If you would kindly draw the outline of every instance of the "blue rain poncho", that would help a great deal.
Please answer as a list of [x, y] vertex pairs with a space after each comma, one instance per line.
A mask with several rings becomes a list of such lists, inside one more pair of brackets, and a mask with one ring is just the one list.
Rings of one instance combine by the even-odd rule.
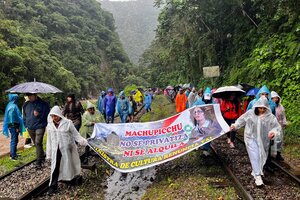
[[101, 91], [100, 95], [99, 93], [99, 97], [97, 103], [97, 107], [100, 113], [104, 113], [103, 103], [103, 99], [104, 99], [106, 93], [104, 91]]
[[145, 94], [144, 100], [145, 108], [146, 110], [151, 108], [152, 101], [152, 97], [147, 91]]
[[111, 96], [108, 95], [110, 94], [106, 94], [106, 95], [103, 100], [103, 107], [104, 111], [102, 111], [106, 113], [106, 117], [114, 117], [115, 109], [117, 101], [117, 99], [112, 88], [109, 88], [107, 93], [112, 92], [113, 95]]
[[21, 136], [22, 134], [22, 133], [26, 131], [25, 128], [23, 121], [21, 112], [17, 105], [18, 97], [18, 95], [16, 94], [8, 94], [8, 98], [9, 102], [6, 107], [5, 112], [3, 126], [3, 134], [7, 137], [9, 137], [9, 130], [8, 128], [9, 124], [15, 123], [19, 124], [20, 134]]
[[268, 95], [268, 100], [270, 108], [273, 114], [275, 115], [276, 111], [275, 110], [276, 105], [275, 104], [271, 99], [271, 94], [269, 90], [265, 84], [264, 86], [262, 86], [258, 92], [257, 91], [256, 98], [252, 100], [249, 104], [247, 108], [247, 111], [251, 109], [255, 103], [260, 97], [261, 94], [263, 93], [267, 93]]
[[117, 105], [116, 106], [117, 112], [119, 115], [121, 119], [122, 124], [123, 123], [126, 123], [126, 121], [130, 112], [132, 111], [130, 104], [126, 97], [124, 92], [122, 90], [119, 95], [119, 97], [117, 101]]
[[[244, 126], [245, 126], [244, 134], [244, 138], [246, 146], [247, 151], [249, 156], [252, 168], [252, 173], [251, 173], [254, 177], [259, 175], [263, 175], [263, 166], [265, 165], [268, 155], [270, 140], [267, 135], [272, 132], [275, 133], [275, 137], [280, 136], [281, 132], [281, 127], [278, 122], [275, 116], [271, 112], [268, 101], [266, 97], [260, 97], [254, 104], [252, 109], [248, 111], [239, 117], [233, 125], [235, 129], [239, 129]], [[255, 114], [255, 108], [262, 107], [267, 108], [264, 114], [260, 116]]]
[[214, 101], [212, 97], [212, 93], [211, 88], [207, 87], [204, 92], [202, 98], [200, 98], [194, 102], [192, 106], [200, 105], [209, 104], [216, 104], [216, 102]]

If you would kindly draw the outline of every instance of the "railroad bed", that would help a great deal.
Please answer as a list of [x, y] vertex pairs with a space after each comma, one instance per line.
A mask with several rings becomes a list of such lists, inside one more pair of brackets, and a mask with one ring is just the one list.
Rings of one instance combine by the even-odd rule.
[[212, 142], [213, 147], [222, 161], [226, 163], [241, 184], [251, 197], [253, 199], [283, 199], [287, 200], [292, 199], [300, 199], [300, 183], [296, 181], [279, 168], [276, 168], [274, 174], [268, 172], [264, 172], [263, 180], [265, 185], [261, 188], [256, 187], [253, 176], [251, 174], [251, 166], [245, 146], [242, 142], [236, 141], [235, 149], [230, 149], [227, 143], [226, 139], [226, 135], [225, 135]]

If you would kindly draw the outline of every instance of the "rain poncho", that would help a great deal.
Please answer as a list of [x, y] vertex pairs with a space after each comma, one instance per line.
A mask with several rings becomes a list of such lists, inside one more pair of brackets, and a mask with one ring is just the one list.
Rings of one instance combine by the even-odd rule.
[[126, 123], [126, 121], [130, 112], [132, 111], [132, 109], [129, 102], [126, 97], [124, 92], [122, 90], [119, 95], [119, 97], [117, 101], [117, 105], [116, 106], [117, 112], [119, 115], [122, 123]]
[[[286, 126], [287, 124], [285, 112], [285, 110], [281, 103], [281, 97], [274, 91], [272, 91], [271, 94], [271, 98], [278, 97], [279, 99], [279, 101], [277, 105], [275, 102], [276, 108], [276, 117], [278, 121], [282, 128]], [[276, 145], [274, 145], [277, 149], [272, 148], [272, 153], [274, 154], [276, 153], [275, 150], [279, 152], [283, 151], [282, 150], [283, 134], [283, 129], [282, 132], [281, 137], [276, 137], [275, 140], [274, 139]]]
[[[247, 150], [250, 160], [252, 168], [252, 175], [254, 176], [263, 175], [263, 166], [265, 165], [268, 155], [270, 140], [267, 135], [272, 132], [275, 133], [275, 137], [281, 134], [281, 128], [275, 116], [271, 112], [267, 98], [261, 96], [256, 102], [253, 106], [253, 108], [245, 113], [237, 119], [233, 126], [237, 129], [242, 128], [240, 127], [245, 126], [244, 137], [245, 142]], [[266, 109], [265, 113], [260, 116], [256, 115], [254, 111], [258, 107], [265, 107]]]
[[202, 98], [200, 98], [193, 103], [193, 106], [198, 105], [210, 104], [214, 104], [217, 103], [213, 100], [212, 95], [211, 89], [208, 87], [207, 87], [204, 92]]
[[181, 95], [180, 91], [176, 96], [175, 102], [176, 106], [176, 112], [178, 113], [184, 111], [186, 109], [187, 97], [185, 93], [182, 93]]
[[263, 85], [265, 86], [262, 86], [256, 95], [256, 98], [252, 100], [249, 104], [247, 108], [247, 111], [251, 109], [255, 103], [260, 97], [260, 94], [265, 93], [269, 94], [268, 95], [268, 100], [270, 108], [273, 114], [275, 115], [275, 104], [271, 99], [271, 95], [269, 89], [268, 90], [267, 86]]
[[193, 105], [195, 101], [196, 93], [194, 89], [193, 88], [192, 92], [189, 93], [188, 99], [188, 103], [189, 107], [193, 107], [191, 106]]
[[[50, 184], [52, 181], [52, 174], [54, 171], [56, 164], [57, 149], [59, 149], [62, 155], [60, 164], [58, 181], [63, 180], [70, 181], [76, 176], [80, 174], [81, 164], [77, 148], [75, 141], [82, 145], [87, 145], [87, 142], [85, 138], [81, 137], [79, 133], [76, 129], [71, 120], [69, 120], [63, 116], [61, 111], [58, 106], [54, 106], [51, 110], [48, 116], [47, 134], [46, 157], [47, 159], [51, 159], [51, 177]], [[52, 119], [51, 115], [55, 115], [62, 118], [57, 129]]]
[[144, 98], [145, 109], [147, 110], [151, 108], [152, 100], [152, 96], [147, 92], [146, 91]]
[[3, 134], [7, 137], [9, 137], [9, 128], [8, 130], [9, 124], [19, 124], [20, 134], [21, 136], [23, 131], [24, 132], [26, 131], [25, 128], [23, 121], [21, 112], [17, 105], [18, 97], [18, 95], [16, 94], [8, 94], [8, 98], [9, 102], [6, 107], [5, 112], [3, 126]]
[[[103, 117], [99, 111], [95, 109], [94, 115], [93, 113], [92, 115], [89, 111], [85, 111], [85, 112], [82, 117], [82, 125], [80, 131], [81, 136], [82, 136], [85, 138], [87, 138], [87, 133], [90, 137], [91, 136], [94, 128], [94, 124], [97, 123], [103, 122], [104, 123], [105, 121]], [[88, 101], [87, 104], [87, 109], [91, 108], [95, 108], [95, 107], [92, 103]]]
[[114, 93], [112, 88], [109, 88], [107, 93], [112, 92], [113, 94], [112, 96], [108, 96], [110, 95], [108, 94], [104, 97], [103, 103], [103, 107], [106, 114], [107, 119], [108, 117], [112, 117], [112, 118], [114, 117], [115, 109], [117, 101], [117, 99]]
[[105, 96], [106, 93], [103, 91], [102, 91], [99, 96], [97, 103], [97, 107], [100, 113], [103, 113], [103, 109], [104, 111], [103, 106], [103, 100]]
[[134, 99], [136, 102], [137, 103], [141, 103], [143, 98], [143, 97], [142, 93], [138, 90], [136, 90], [136, 93], [134, 95]]
[[188, 97], [191, 91], [187, 90], [186, 91], [185, 93], [187, 98], [186, 105], [186, 109], [190, 107], [189, 106]]

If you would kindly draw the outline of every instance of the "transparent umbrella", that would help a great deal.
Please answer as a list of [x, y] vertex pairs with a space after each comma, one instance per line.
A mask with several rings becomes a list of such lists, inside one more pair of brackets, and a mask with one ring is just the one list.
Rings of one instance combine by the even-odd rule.
[[54, 86], [45, 83], [39, 82], [33, 81], [35, 82], [28, 82], [19, 84], [7, 90], [6, 91], [6, 92], [13, 93], [30, 93], [34, 94], [39, 93], [62, 93], [62, 91]]

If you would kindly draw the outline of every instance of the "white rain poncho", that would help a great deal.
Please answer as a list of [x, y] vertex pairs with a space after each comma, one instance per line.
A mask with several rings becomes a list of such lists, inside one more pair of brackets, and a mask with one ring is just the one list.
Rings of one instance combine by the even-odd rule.
[[[277, 136], [281, 134], [281, 127], [278, 122], [275, 116], [271, 112], [268, 101], [265, 97], [260, 97], [254, 105], [252, 109], [248, 111], [238, 118], [233, 126], [237, 129], [242, 128], [240, 127], [245, 126], [244, 137], [245, 142], [247, 150], [250, 160], [252, 168], [252, 175], [254, 176], [263, 175], [263, 167], [265, 164], [267, 159], [269, 148], [270, 143], [270, 139], [268, 138], [268, 134], [272, 132]], [[263, 107], [267, 108], [264, 114], [260, 116], [256, 115], [254, 111], [258, 107]]]
[[[51, 160], [51, 176], [50, 185], [52, 181], [52, 174], [54, 171], [56, 164], [57, 149], [59, 149], [62, 155], [61, 159], [59, 172], [59, 176], [58, 181], [63, 180], [70, 181], [76, 176], [80, 174], [81, 167], [81, 163], [79, 157], [78, 151], [75, 142], [76, 141], [81, 145], [86, 145], [87, 143], [85, 138], [81, 137], [79, 133], [74, 126], [71, 120], [66, 119], [62, 114], [62, 113], [58, 106], [54, 106], [51, 110], [48, 116], [47, 134], [46, 158]], [[58, 128], [54, 125], [53, 119], [52, 121], [51, 115], [55, 115], [61, 118]]]

